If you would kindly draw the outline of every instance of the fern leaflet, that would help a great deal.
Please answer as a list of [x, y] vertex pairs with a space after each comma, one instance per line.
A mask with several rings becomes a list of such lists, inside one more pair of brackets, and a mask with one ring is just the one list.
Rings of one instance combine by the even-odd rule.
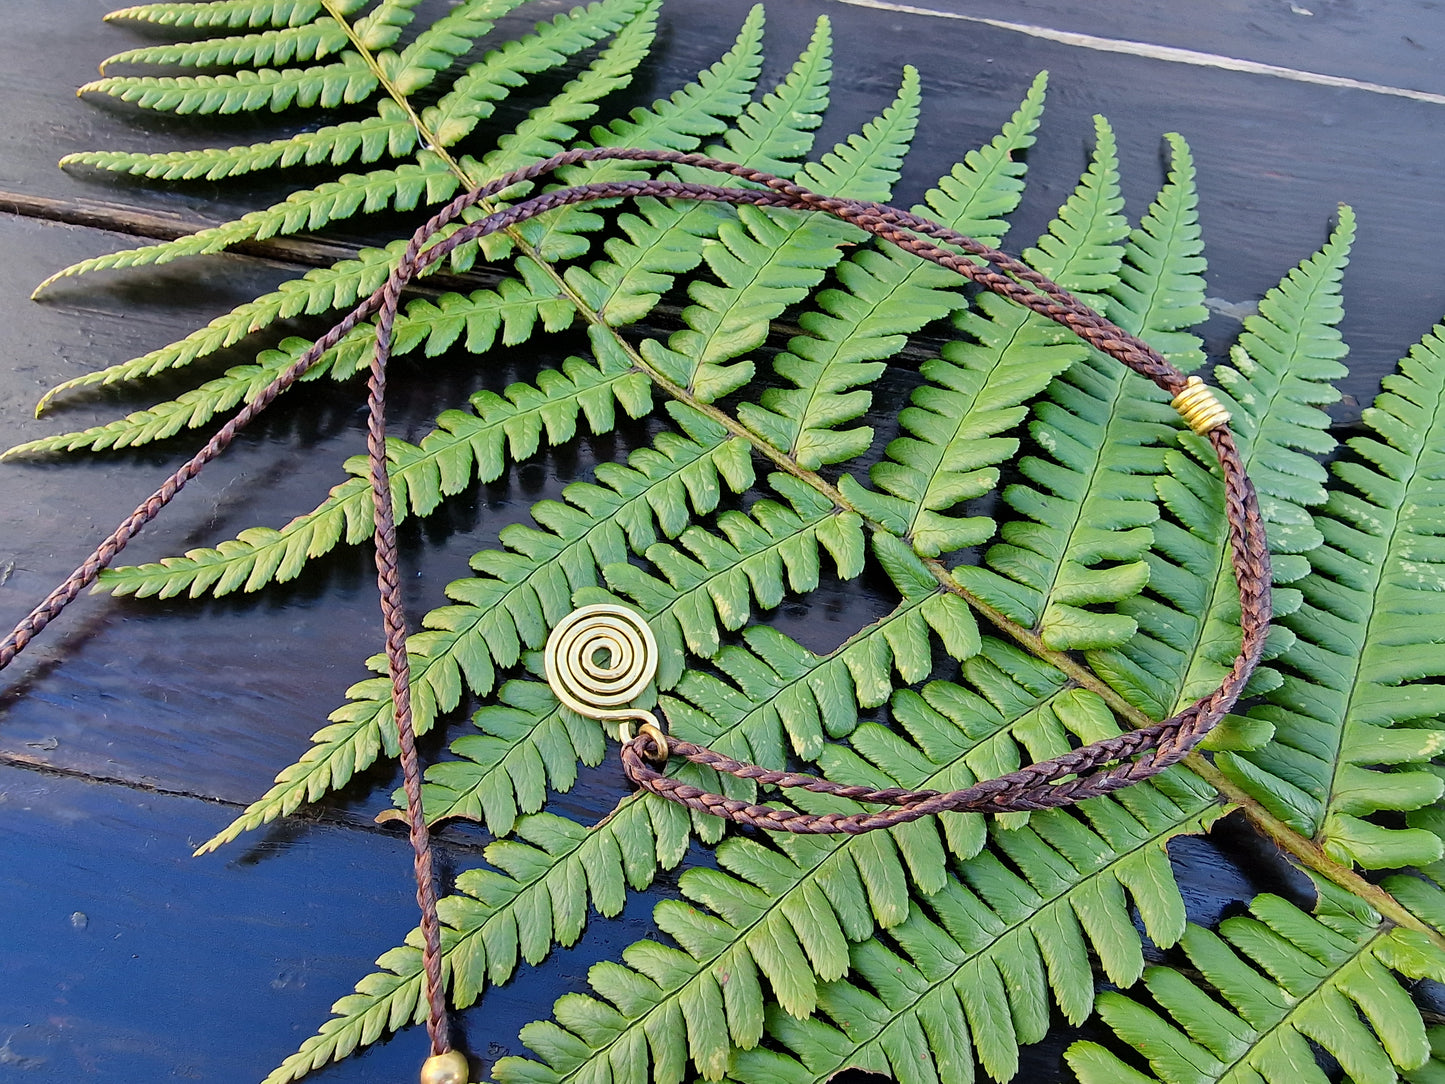
[[1143, 1084], [1147, 1081], [1198, 1084], [1237, 1080], [1272, 1084], [1324, 1084], [1328, 1077], [1317, 1067], [1311, 1043], [1325, 1048], [1357, 1084], [1392, 1084], [1398, 1071], [1420, 1068], [1431, 1056], [1425, 1025], [1395, 973], [1410, 978], [1445, 979], [1445, 953], [1420, 933], [1386, 925], [1358, 899], [1321, 883], [1319, 907], [1310, 916], [1277, 896], [1263, 895], [1251, 902], [1250, 915], [1224, 919], [1218, 935], [1191, 925], [1180, 942], [1198, 977], [1166, 967], [1150, 967], [1144, 983], [1163, 1014], [1112, 991], [1099, 996], [1100, 1015], [1124, 1041], [1147, 1058], [1154, 1075], [1142, 1074], [1096, 1043], [1076, 1043], [1066, 1055], [1082, 1084]]
[[1445, 429], [1445, 342], [1438, 326], [1403, 361], [1363, 420], [1370, 434], [1346, 442], [1354, 456], [1331, 467], [1338, 482], [1314, 522], [1325, 540], [1308, 554], [1311, 573], [1297, 583], [1305, 602], [1284, 621], [1296, 637], [1281, 657], [1288, 669], [1281, 685], [1249, 713], [1274, 725], [1277, 739], [1266, 748], [1222, 759], [1221, 767], [1298, 832], [1316, 839], [1338, 861], [1376, 868], [1427, 864], [1441, 857], [1441, 839], [1423, 829], [1388, 827], [1367, 819], [1378, 811], [1415, 809], [1435, 802], [1442, 793], [1442, 779], [1422, 767], [1439, 752], [1444, 732], [1431, 723], [1445, 708], [1445, 686], [1438, 635], [1441, 616], [1440, 479], [1445, 473], [1441, 434]]

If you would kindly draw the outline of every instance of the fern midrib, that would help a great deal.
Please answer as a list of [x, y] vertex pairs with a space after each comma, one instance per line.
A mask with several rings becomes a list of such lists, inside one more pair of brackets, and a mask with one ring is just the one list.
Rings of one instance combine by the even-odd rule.
[[[1371, 575], [1369, 597], [1376, 597], [1391, 558], [1396, 552], [1396, 541], [1401, 532], [1405, 509], [1410, 505], [1410, 492], [1419, 477], [1419, 466], [1438, 428], [1433, 424], [1409, 454], [1409, 473], [1399, 472], [1407, 479], [1399, 508], [1393, 510], [1393, 519], [1388, 535], [1379, 537], [1385, 540], [1384, 559], [1370, 567], [1366, 575]], [[1329, 778], [1321, 815], [1314, 841], [1319, 844], [1330, 812], [1343, 757], [1343, 749], [1346, 729], [1349, 724], [1356, 695], [1360, 690], [1359, 676], [1365, 656], [1362, 650], [1349, 660], [1349, 692], [1341, 716], [1341, 722], [1334, 736]], [[1389, 617], [1373, 607], [1360, 640], [1361, 645], [1368, 644], [1377, 621]], [[1437, 394], [1428, 415], [1433, 418], [1440, 417], [1441, 397]], [[1375, 436], [1395, 450], [1400, 450], [1381, 435]], [[1369, 501], [1371, 506], [1385, 512], [1392, 511]], [[1382, 474], [1384, 467], [1376, 467]]]
[[[833, 503], [837, 510], [858, 513], [872, 531], [892, 534], [883, 525], [860, 512], [819, 473], [802, 467], [793, 457], [776, 448], [719, 408], [701, 401], [649, 365], [634, 346], [592, 309], [515, 226], [504, 231], [518, 249], [531, 258], [590, 326], [603, 329], [636, 370], [645, 374], [666, 394], [712, 419], [781, 469], [809, 485]], [[1327, 856], [1319, 846], [1275, 818], [1241, 788], [1234, 785], [1197, 752], [1184, 762], [1219, 791], [1228, 802], [1241, 806], [1248, 817], [1278, 845], [1333, 882], [1366, 899], [1379, 912], [1397, 924], [1420, 931], [1445, 950], [1445, 935], [1415, 916], [1382, 889]], [[1124, 700], [1090, 670], [1065, 653], [1046, 647], [1041, 638], [957, 584], [940, 560], [928, 558], [923, 562], [944, 589], [957, 595], [1008, 636], [1045, 661], [1055, 665], [1079, 685], [1099, 693], [1116, 713], [1136, 727], [1150, 726], [1156, 721]], [[327, 12], [343, 26], [351, 42], [380, 81], [380, 85], [413, 121], [424, 144], [438, 154], [462, 183], [470, 189], [479, 185], [438, 142], [435, 136], [416, 113], [408, 99], [382, 71], [371, 51], [360, 42], [346, 17], [338, 12], [333, 0], [321, 0]]]

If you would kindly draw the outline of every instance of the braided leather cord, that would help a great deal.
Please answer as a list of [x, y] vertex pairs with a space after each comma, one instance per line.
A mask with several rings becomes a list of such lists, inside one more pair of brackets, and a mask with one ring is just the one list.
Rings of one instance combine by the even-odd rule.
[[[239, 432], [359, 323], [375, 314], [378, 338], [369, 381], [368, 447], [376, 526], [376, 559], [423, 934], [429, 1030], [435, 1055], [450, 1051], [430, 843], [420, 798], [420, 775], [412, 730], [405, 634], [385, 447], [385, 368], [402, 288], [459, 246], [568, 204], [649, 196], [826, 212], [1065, 326], [1084, 341], [1178, 396], [1187, 388], [1184, 375], [1146, 343], [1122, 329], [1056, 284], [1011, 256], [918, 215], [882, 204], [822, 195], [765, 172], [699, 155], [625, 148], [571, 150], [509, 174], [454, 199], [417, 230], [386, 284], [360, 303], [240, 411], [111, 534], [0, 643], [0, 670], [9, 664], [211, 460], [221, 454]], [[873, 790], [750, 765], [676, 738], [663, 741], [647, 727], [622, 747], [622, 762], [631, 780], [664, 798], [750, 826], [790, 832], [859, 833], [942, 812], [976, 810], [1001, 812], [1061, 806], [1101, 795], [1150, 777], [1181, 760], [1234, 704], [1261, 656], [1270, 616], [1270, 563], [1257, 501], [1227, 424], [1206, 432], [1220, 464], [1225, 488], [1231, 559], [1240, 594], [1242, 639], [1239, 653], [1219, 687], [1170, 718], [956, 792]], [[462, 226], [441, 241], [427, 242], [468, 208], [522, 182], [531, 181], [564, 166], [600, 160], [623, 160], [698, 167], [737, 177], [758, 187], [725, 187], [661, 178], [585, 184], [543, 193]], [[893, 807], [879, 812], [818, 815], [732, 800], [665, 776], [647, 762], [669, 753], [761, 784], [805, 789]]]

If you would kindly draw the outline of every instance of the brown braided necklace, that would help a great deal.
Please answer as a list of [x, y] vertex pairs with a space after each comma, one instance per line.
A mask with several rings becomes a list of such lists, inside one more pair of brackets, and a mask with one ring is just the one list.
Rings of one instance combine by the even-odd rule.
[[[251, 421], [364, 319], [376, 316], [376, 340], [368, 386], [368, 452], [375, 518], [375, 556], [421, 921], [431, 1055], [421, 1070], [422, 1084], [463, 1084], [469, 1077], [467, 1059], [450, 1044], [429, 831], [422, 812], [421, 781], [411, 714], [405, 620], [399, 585], [394, 519], [385, 449], [385, 371], [402, 290], [413, 278], [465, 244], [566, 205], [621, 198], [661, 197], [824, 212], [943, 267], [1058, 323], [1164, 389], [1191, 428], [1209, 441], [1221, 465], [1232, 564], [1240, 596], [1242, 638], [1239, 653], [1218, 688], [1164, 721], [1090, 744], [1004, 776], [949, 793], [847, 786], [802, 773], [765, 769], [667, 735], [651, 712], [625, 706], [647, 686], [656, 668], [657, 645], [643, 619], [627, 607], [586, 606], [564, 619], [550, 635], [544, 657], [549, 681], [563, 705], [594, 718], [623, 721], [621, 759], [629, 779], [660, 797], [752, 827], [798, 833], [861, 833], [944, 812], [1033, 810], [1067, 805], [1139, 782], [1179, 762], [1233, 706], [1261, 657], [1270, 616], [1270, 560], [1257, 500], [1227, 423], [1230, 417], [1199, 377], [1186, 377], [1160, 354], [1027, 265], [956, 231], [909, 212], [867, 201], [825, 196], [759, 170], [694, 154], [622, 148], [589, 148], [562, 153], [460, 195], [416, 231], [390, 277], [260, 392], [106, 538], [84, 562], [0, 642], [1, 670], [107, 567], [132, 538]], [[759, 187], [725, 187], [660, 178], [585, 184], [546, 192], [462, 226], [441, 240], [428, 243], [463, 211], [521, 182], [532, 181], [561, 167], [604, 159], [691, 166], [731, 175]], [[674, 756], [768, 786], [803, 789], [891, 807], [881, 812], [817, 815], [725, 798], [663, 774], [657, 767]], [[643, 723], [634, 737], [627, 720]]]

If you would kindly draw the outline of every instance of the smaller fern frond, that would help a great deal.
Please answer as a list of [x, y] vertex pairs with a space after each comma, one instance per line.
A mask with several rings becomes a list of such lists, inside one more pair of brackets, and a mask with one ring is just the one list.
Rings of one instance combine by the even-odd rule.
[[[722, 285], [696, 280], [688, 290], [692, 302], [682, 313], [686, 327], [670, 336], [666, 347], [652, 339], [642, 343], [641, 354], [665, 377], [708, 403], [740, 387], [753, 377], [753, 362], [734, 360], [764, 342], [771, 321], [790, 304], [803, 299], [844, 255], [840, 245], [862, 237], [858, 230], [827, 217], [768, 213], [752, 207], [739, 207], [737, 216], [723, 219], [718, 225], [717, 241], [703, 245], [703, 259]], [[819, 162], [804, 166], [800, 174], [819, 189], [862, 199], [885, 199], [897, 177], [902, 158], [916, 129], [919, 97], [917, 74], [907, 72], [897, 97], [885, 112]]]
[[521, 4], [525, 0], [464, 0], [420, 32], [400, 54], [383, 54], [378, 61], [389, 82], [400, 94], [411, 95], [428, 86], [456, 60], [467, 53], [476, 41], [493, 28], [495, 21]]
[[[798, 317], [806, 335], [794, 337], [773, 363], [775, 372], [795, 389], [765, 389], [758, 404], [746, 402], [738, 406], [739, 419], [807, 470], [851, 458], [865, 451], [874, 437], [871, 426], [842, 430], [839, 426], [860, 416], [871, 402], [871, 393], [863, 389], [885, 371], [883, 361], [903, 346], [906, 335], [966, 304], [954, 274], [889, 247], [881, 253], [871, 248], [858, 249], [835, 272], [843, 290], [825, 290], [816, 297], [817, 309]], [[984, 155], [958, 166], [929, 193], [929, 202], [949, 209], [946, 224], [974, 236], [1001, 231], [1003, 225], [992, 217], [1012, 211], [1020, 191], [1017, 168], [998, 168], [1032, 140], [1042, 85], [1037, 85]], [[975, 213], [979, 206], [988, 207], [986, 216]], [[949, 182], [952, 196], [941, 190]]]
[[[633, 109], [627, 117], [591, 129], [591, 141], [598, 146], [620, 146], [692, 151], [699, 147], [702, 137], [724, 133], [730, 120], [747, 108], [761, 68], [763, 10], [760, 4], [751, 8], [731, 48], [713, 65], [699, 74], [697, 79], [645, 109]], [[594, 203], [589, 208], [568, 207], [521, 225], [520, 230], [536, 251], [557, 259], [574, 259], [586, 252], [587, 242], [576, 235], [599, 229], [604, 221], [596, 212], [602, 204]], [[638, 174], [639, 164], [615, 159], [558, 171], [557, 178], [567, 184], [623, 179]], [[635, 206], [652, 221], [663, 204], [645, 199]], [[648, 279], [649, 293], [659, 297], [671, 279], [660, 276]], [[621, 262], [614, 244], [607, 244], [608, 255], [616, 262]], [[699, 259], [694, 252], [692, 262], [674, 270], [690, 270]], [[689, 208], [682, 208], [676, 219], [684, 219]], [[580, 268], [568, 268], [567, 275], [582, 273]]]
[[383, 50], [396, 43], [402, 33], [415, 17], [414, 10], [423, 0], [380, 0], [372, 9], [352, 24], [352, 33], [363, 48], [374, 53]]
[[85, 449], [95, 451], [132, 447], [167, 438], [186, 428], [205, 424], [218, 412], [229, 409], [259, 394], [287, 367], [313, 345], [310, 340], [288, 336], [276, 348], [258, 353], [256, 363], [233, 367], [223, 375], [186, 392], [174, 399], [106, 424], [36, 439], [7, 449], [2, 458]]
[[391, 208], [400, 211], [412, 210], [420, 203], [433, 204], [445, 200], [458, 190], [460, 182], [444, 158], [429, 152], [421, 152], [416, 161], [364, 174], [349, 174], [294, 193], [271, 207], [247, 213], [238, 219], [169, 241], [125, 249], [79, 261], [50, 276], [36, 288], [38, 293], [59, 279], [103, 270], [167, 264], [181, 257], [219, 253], [243, 242], [319, 229], [360, 212], [373, 213]]
[[[144, 378], [174, 368], [179, 368], [237, 342], [279, 320], [303, 314], [313, 315], [350, 306], [383, 284], [408, 242], [400, 239], [383, 248], [364, 248], [353, 259], [311, 270], [298, 279], [283, 282], [278, 289], [238, 306], [182, 339], [125, 362], [84, 374], [52, 387], [40, 400], [35, 411], [42, 414], [57, 397], [71, 390]], [[505, 295], [509, 288], [504, 282], [497, 290]]]
[[327, 16], [306, 24], [257, 33], [211, 38], [135, 48], [112, 55], [99, 65], [103, 75], [110, 66], [130, 64], [199, 68], [249, 65], [262, 66], [314, 61], [344, 50], [349, 40], [344, 29], [337, 21]]
[[312, 67], [281, 69], [244, 69], [232, 75], [168, 76], [107, 76], [81, 86], [77, 94], [101, 94], [147, 109], [180, 114], [229, 114], [267, 110], [281, 112], [292, 107], [332, 107], [364, 101], [378, 85], [375, 73], [358, 54], [345, 53], [339, 61]]
[[[598, 101], [628, 85], [648, 52], [655, 36], [660, 0], [649, 0], [618, 32], [591, 64], [544, 105], [535, 108], [514, 130], [498, 139], [498, 146], [479, 161], [468, 158], [463, 162], [463, 170], [471, 179], [495, 177], [557, 153], [576, 135], [578, 124], [597, 113]], [[549, 261], [560, 258], [559, 254], [536, 249], [534, 258]]]
[[1023, 177], [1025, 172], [1024, 152], [1034, 144], [1036, 131], [1042, 117], [1048, 74], [1041, 71], [1034, 79], [1024, 99], [993, 140], [982, 147], [967, 152], [962, 160], [925, 195], [925, 206], [918, 209], [988, 244], [998, 244], [1008, 229], [1007, 217], [1018, 205], [1024, 189]]
[[[398, 357], [423, 347], [427, 356], [437, 356], [463, 337], [468, 350], [486, 350], [499, 340], [509, 345], [525, 340], [540, 321], [548, 332], [568, 327], [576, 312], [540, 274], [528, 272], [529, 283], [504, 278], [497, 290], [478, 290], [469, 295], [445, 293], [432, 302], [418, 298], [394, 324], [393, 354]], [[42, 438], [15, 447], [3, 454], [10, 456], [87, 448], [95, 450], [135, 446], [168, 437], [183, 429], [204, 425], [217, 414], [254, 397], [312, 344], [294, 336], [283, 341], [278, 349], [260, 352], [254, 364], [237, 366], [173, 399], [103, 425]], [[375, 341], [375, 327], [369, 323], [359, 326], [316, 362], [303, 379], [346, 379], [368, 363]], [[169, 348], [114, 369], [89, 374], [62, 387], [73, 387], [85, 383], [106, 383], [190, 360], [184, 352]], [[177, 347], [204, 347], [204, 332], [199, 341], [183, 340]], [[340, 285], [336, 277], [318, 276], [317, 281], [334, 288]], [[225, 329], [235, 332], [237, 325], [223, 317]], [[384, 279], [389, 267], [373, 267]]]
[[880, 936], [850, 945], [850, 976], [819, 989], [818, 1011], [806, 1021], [770, 1008], [765, 1023], [774, 1045], [733, 1052], [728, 1077], [740, 1084], [823, 1084], [847, 1067], [904, 1081], [972, 1080], [976, 1061], [996, 1080], [1011, 1080], [1018, 1071], [1020, 1046], [1042, 1039], [1049, 1028], [1049, 995], [1071, 1022], [1084, 1020], [1096, 996], [1088, 952], [1092, 947], [1111, 982], [1127, 986], [1143, 971], [1144, 959], [1127, 896], [1132, 896], [1148, 935], [1159, 945], [1173, 944], [1184, 929], [1184, 912], [1165, 851], [1169, 839], [1204, 830], [1218, 814], [1210, 788], [1173, 771], [1127, 792], [1137, 801], [1119, 808], [1124, 795], [1081, 806], [1081, 810], [1115, 807], [1092, 825], [1062, 809], [1033, 814], [1026, 828], [990, 827], [990, 846], [959, 868], [960, 876], [931, 896], [914, 898], [907, 919]]
[[[885, 460], [870, 470], [871, 490], [848, 475], [839, 482], [843, 493], [861, 512], [912, 543], [921, 555], [936, 556], [985, 541], [994, 530], [989, 517], [951, 515], [955, 505], [993, 489], [999, 477], [996, 465], [1014, 452], [1018, 441], [997, 436], [1024, 417], [1023, 403], [1084, 354], [1086, 349], [1051, 322], [986, 292], [976, 299], [976, 310], [959, 314], [954, 321], [972, 339], [948, 344], [943, 357], [926, 362], [921, 370], [928, 382], [917, 389], [898, 420], [908, 434], [889, 443]], [[1086, 291], [1107, 287], [1120, 259], [1118, 243], [1126, 232], [1117, 185], [1117, 164], [1112, 134], [1100, 118], [1095, 156], [1080, 184], [1026, 260], [1070, 289]]]
[[1150, 967], [1144, 982], [1158, 1010], [1148, 1008], [1122, 993], [1106, 992], [1098, 996], [1099, 1015], [1130, 1048], [1147, 1058], [1152, 1074], [1140, 1073], [1099, 1043], [1074, 1043], [1065, 1056], [1083, 1084], [1211, 1084], [1231, 1079], [1276, 1084], [1322, 1084], [1330, 1078], [1317, 1062], [1312, 1044], [1333, 1056], [1355, 1084], [1394, 1084], [1399, 1072], [1417, 1069], [1429, 1061], [1431, 1050], [1423, 1020], [1399, 978], [1445, 980], [1445, 954], [1423, 934], [1387, 924], [1357, 898], [1321, 883], [1319, 905], [1312, 916], [1275, 895], [1260, 895], [1250, 904], [1250, 915], [1224, 919], [1217, 934], [1191, 925], [1180, 942], [1197, 976], [1166, 967]]
[[[473, 1004], [487, 987], [506, 983], [521, 961], [538, 964], [554, 946], [573, 945], [584, 929], [589, 904], [605, 917], [617, 914], [625, 902], [627, 886], [639, 891], [649, 885], [659, 868], [668, 869], [680, 863], [687, 846], [687, 814], [673, 804], [645, 801], [635, 795], [624, 799], [606, 821], [591, 830], [551, 814], [537, 814], [517, 822], [518, 838], [490, 843], [484, 857], [495, 868], [467, 870], [458, 876], [454, 893], [437, 902], [442, 926], [442, 955], [452, 1003], [460, 1008]], [[405, 943], [377, 959], [379, 970], [358, 983], [355, 992], [335, 1002], [332, 1019], [266, 1078], [265, 1084], [284, 1084], [426, 1016], [419, 931], [413, 931]]]
[[[416, 127], [397, 104], [383, 99], [375, 117], [328, 126], [276, 140], [243, 146], [155, 152], [107, 151], [76, 152], [60, 159], [61, 168], [81, 166], [161, 180], [217, 180], [271, 168], [328, 163], [339, 167], [350, 162], [371, 163], [385, 156], [400, 157], [416, 149], [417, 137]], [[69, 269], [43, 283], [41, 289], [55, 278], [81, 272]]]
[[[496, 480], [508, 464], [525, 461], [537, 452], [544, 434], [552, 446], [574, 436], [578, 414], [585, 414], [592, 433], [607, 433], [615, 426], [614, 400], [633, 413], [650, 403], [637, 374], [603, 374], [575, 357], [565, 362], [560, 373], [543, 371], [535, 387], [517, 383], [500, 395], [484, 391], [471, 397], [472, 413], [449, 410], [417, 445], [391, 437], [387, 451], [397, 523], [412, 515], [428, 515], [444, 497], [457, 493], [475, 478], [485, 483]], [[285, 582], [297, 576], [308, 561], [325, 554], [341, 542], [352, 546], [372, 536], [373, 522], [366, 458], [358, 455], [344, 465], [353, 478], [334, 487], [324, 503], [278, 530], [254, 526], [216, 548], [195, 549], [151, 564], [107, 569], [98, 583], [115, 594], [168, 598], [185, 592], [193, 597], [255, 591], [271, 582]]]
[[[106, 21], [131, 21], [183, 28], [205, 29], [209, 28], [280, 27], [297, 26], [310, 22], [323, 12], [323, 0], [183, 0], [183, 2], [162, 2], [137, 5], [113, 11], [105, 16]], [[348, 14], [364, 6], [367, 0], [336, 0], [333, 6], [340, 14]]]
[[1346, 442], [1353, 455], [1331, 466], [1337, 482], [1314, 522], [1324, 542], [1308, 553], [1311, 574], [1297, 582], [1304, 604], [1283, 620], [1296, 638], [1281, 656], [1288, 669], [1282, 685], [1249, 713], [1274, 724], [1277, 739], [1264, 749], [1221, 757], [1220, 766], [1290, 827], [1318, 841], [1335, 860], [1375, 869], [1426, 864], [1440, 859], [1442, 841], [1424, 829], [1382, 825], [1368, 818], [1379, 812], [1417, 809], [1439, 800], [1445, 782], [1426, 767], [1445, 741], [1436, 719], [1445, 709], [1445, 670], [1439, 654], [1442, 591], [1440, 478], [1445, 477], [1445, 327], [1437, 326], [1403, 361], [1363, 420], [1369, 434]]

